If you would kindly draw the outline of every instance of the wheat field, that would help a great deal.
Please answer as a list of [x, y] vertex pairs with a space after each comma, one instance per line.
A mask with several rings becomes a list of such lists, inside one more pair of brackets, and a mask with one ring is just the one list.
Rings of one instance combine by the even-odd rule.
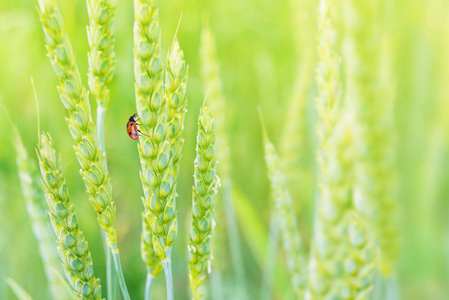
[[448, 299], [449, 287], [449, 7], [448, 1], [302, 0], [268, 1], [244, 0], [217, 1], [98, 0], [4, 0], [0, 2], [0, 236], [0, 299], [223, 299], [392, 300]]

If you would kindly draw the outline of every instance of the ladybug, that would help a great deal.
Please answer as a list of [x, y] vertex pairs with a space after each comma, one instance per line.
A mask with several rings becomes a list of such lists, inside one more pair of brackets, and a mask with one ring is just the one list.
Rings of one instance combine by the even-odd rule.
[[136, 122], [141, 119], [139, 117], [138, 119], [137, 112], [130, 117], [128, 122], [127, 123], [127, 132], [131, 139], [132, 138], [134, 140], [138, 140], [139, 135], [143, 135], [148, 136], [140, 131], [137, 127], [138, 125], [142, 125]]

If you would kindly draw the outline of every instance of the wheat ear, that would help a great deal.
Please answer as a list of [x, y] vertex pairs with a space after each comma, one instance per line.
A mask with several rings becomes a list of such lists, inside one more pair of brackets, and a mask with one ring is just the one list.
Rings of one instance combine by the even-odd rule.
[[114, 50], [115, 42], [115, 34], [114, 27], [116, 11], [116, 0], [87, 0], [87, 4], [89, 19], [89, 25], [87, 29], [87, 33], [90, 50], [88, 57], [89, 66], [88, 75], [89, 88], [100, 106], [107, 107], [109, 99], [109, 90], [107, 86], [113, 78], [116, 63]]
[[[282, 236], [283, 247], [287, 258], [287, 265], [291, 275], [291, 282], [298, 300], [302, 298], [306, 280], [306, 263], [302, 253], [301, 238], [298, 230], [296, 217], [294, 213], [291, 196], [287, 186], [286, 178], [282, 170], [280, 159], [273, 145], [269, 139], [265, 128], [263, 128], [265, 154], [265, 158], [271, 190], [275, 203], [276, 214], [280, 223], [279, 226]], [[259, 110], [262, 125], [264, 126], [261, 111]]]
[[[358, 150], [357, 156], [358, 162], [355, 195], [355, 206], [364, 219], [368, 220], [367, 231], [370, 240], [374, 240], [380, 270], [385, 277], [391, 275], [393, 268], [397, 250], [397, 201], [395, 191], [396, 180], [395, 167], [395, 133], [393, 113], [394, 101], [394, 80], [390, 66], [391, 54], [383, 37], [388, 35], [381, 23], [384, 3], [372, 0], [366, 1], [345, 0], [344, 15], [346, 34], [345, 46], [343, 50], [346, 75], [348, 97], [356, 111]], [[371, 45], [380, 45], [377, 48]]]
[[162, 270], [162, 266], [160, 258], [156, 254], [154, 250], [152, 230], [144, 213], [142, 213], [142, 223], [141, 246], [141, 255], [147, 269], [147, 274], [145, 290], [145, 300], [152, 299], [150, 298], [152, 288], [153, 280]]
[[343, 281], [341, 289], [340, 296], [342, 299], [353, 300], [363, 300], [370, 299], [371, 293], [373, 286], [375, 263], [375, 254], [373, 250], [372, 244], [369, 239], [366, 229], [366, 225], [354, 210], [348, 217], [348, 225], [346, 231], [345, 249], [343, 253], [345, 256], [343, 263]]
[[[235, 286], [240, 289], [236, 292], [244, 298], [247, 298], [246, 294], [246, 282], [241, 251], [239, 232], [237, 226], [236, 215], [232, 197], [232, 182], [230, 174], [230, 149], [229, 145], [226, 106], [226, 101], [220, 76], [220, 66], [217, 58], [215, 40], [212, 31], [206, 21], [201, 36], [200, 52], [201, 62], [201, 72], [204, 85], [204, 90], [208, 95], [208, 106], [215, 112], [221, 112], [214, 116], [216, 125], [217, 139], [216, 144], [218, 164], [216, 173], [220, 176], [221, 188], [217, 196], [217, 202], [215, 218], [217, 221], [216, 234], [214, 234], [214, 241], [215, 257], [220, 258], [213, 261], [215, 269], [211, 276], [219, 275], [217, 272], [226, 267], [226, 260], [231, 259], [233, 269], [235, 276]], [[225, 245], [228, 241], [229, 246]], [[218, 289], [213, 288], [214, 292]], [[227, 233], [227, 242], [225, 238]], [[229, 259], [227, 253], [229, 250]]]
[[102, 229], [106, 232], [109, 246], [113, 252], [118, 252], [116, 231], [113, 225], [116, 217], [116, 208], [115, 203], [112, 199], [112, 189], [109, 175], [106, 171], [106, 166], [103, 152], [99, 148], [94, 125], [92, 121], [88, 94], [82, 83], [71, 46], [63, 25], [61, 14], [53, 0], [39, 0], [39, 12], [45, 35], [47, 51], [60, 82], [58, 89], [63, 105], [69, 111], [69, 116], [66, 120], [72, 136], [77, 143], [74, 147], [75, 153], [82, 168], [80, 172], [86, 186], [89, 198], [97, 214], [97, 219]]
[[[116, 11], [116, 0], [87, 0], [87, 7], [89, 18], [89, 25], [87, 28], [87, 35], [90, 48], [88, 55], [88, 83], [91, 94], [93, 94], [97, 102], [97, 129], [98, 133], [99, 147], [104, 153], [107, 172], [107, 159], [105, 145], [104, 123], [107, 106], [110, 98], [110, 92], [108, 86], [113, 77], [116, 63], [114, 50], [115, 42], [115, 36], [114, 27]], [[106, 263], [107, 283], [108, 300], [114, 298], [115, 288], [115, 273], [113, 272], [111, 251], [105, 246]]]
[[194, 299], [200, 299], [203, 295], [203, 290], [202, 285], [206, 275], [206, 271], [210, 273], [212, 252], [211, 248], [212, 242], [212, 232], [215, 225], [214, 214], [215, 196], [217, 192], [219, 179], [216, 174], [216, 170], [217, 162], [215, 148], [216, 133], [215, 128], [215, 121], [209, 107], [203, 106], [200, 111], [198, 122], [198, 130], [196, 150], [197, 154], [194, 164], [194, 180], [192, 206], [192, 222], [188, 247], [189, 255], [189, 274], [191, 291]]
[[112, 198], [112, 187], [106, 164], [105, 153], [100, 149], [98, 137], [92, 120], [88, 94], [81, 80], [76, 61], [69, 39], [65, 31], [61, 14], [54, 0], [39, 0], [39, 12], [45, 35], [46, 47], [52, 64], [60, 83], [58, 90], [62, 103], [69, 113], [69, 118], [66, 118], [69, 130], [76, 143], [74, 150], [81, 167], [80, 172], [86, 187], [90, 202], [97, 214], [97, 221], [106, 235], [107, 244], [111, 250], [120, 287], [125, 300], [130, 298], [125, 283], [120, 261], [116, 230], [114, 226], [116, 215], [116, 205]]
[[290, 4], [295, 35], [294, 35], [297, 63], [292, 92], [288, 104], [288, 109], [285, 118], [285, 122], [284, 129], [282, 133], [279, 152], [282, 165], [290, 189], [296, 201], [302, 204], [311, 199], [313, 190], [309, 188], [313, 175], [309, 163], [310, 159], [306, 155], [309, 142], [306, 129], [307, 123], [307, 112], [313, 81], [313, 77], [316, 60], [315, 26], [316, 18], [316, 1], [312, 0], [290, 0]]
[[49, 134], [42, 134], [38, 146], [37, 151], [42, 179], [50, 217], [53, 228], [58, 240], [58, 251], [62, 261], [66, 276], [73, 290], [74, 294], [77, 299], [101, 299], [101, 291], [100, 280], [95, 277], [93, 267], [92, 261], [87, 242], [82, 232], [79, 227], [73, 206], [69, 198], [66, 182], [62, 172], [62, 167], [60, 163], [60, 158], [57, 158], [52, 139]]
[[16, 159], [22, 191], [25, 198], [27, 211], [31, 221], [33, 232], [38, 243], [40, 256], [41, 256], [46, 276], [49, 284], [49, 288], [53, 299], [71, 299], [71, 295], [67, 293], [66, 288], [57, 274], [63, 271], [60, 264], [53, 231], [48, 214], [48, 209], [39, 179], [37, 170], [34, 161], [29, 157], [17, 128], [13, 126], [14, 145], [16, 152]]
[[173, 167], [176, 182], [179, 175], [180, 162], [184, 140], [181, 136], [184, 128], [184, 124], [187, 102], [186, 91], [189, 68], [185, 61], [183, 52], [180, 48], [177, 37], [175, 36], [171, 46], [168, 51], [164, 87], [164, 97], [166, 98], [167, 108], [167, 115], [168, 137], [170, 141], [170, 148], [171, 156], [173, 159]]
[[155, 253], [162, 261], [166, 277], [167, 295], [168, 299], [173, 299], [173, 287], [171, 265], [171, 250], [178, 231], [178, 224], [175, 197], [175, 175], [173, 167], [173, 158], [170, 154], [170, 147], [167, 118], [167, 106], [166, 97], [162, 95], [163, 79], [163, 71], [160, 56], [161, 47], [158, 10], [154, 1], [135, 0], [134, 47], [134, 57], [135, 89], [137, 109], [142, 124], [141, 129], [144, 134], [139, 139], [138, 149], [141, 163], [141, 169], [140, 176], [144, 192], [143, 203], [146, 217], [152, 230], [152, 237]]

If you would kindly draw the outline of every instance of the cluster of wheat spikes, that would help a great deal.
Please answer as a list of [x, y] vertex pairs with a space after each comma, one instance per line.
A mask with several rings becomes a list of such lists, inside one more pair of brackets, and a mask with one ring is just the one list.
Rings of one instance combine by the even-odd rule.
[[[391, 59], [393, 50], [387, 33], [380, 21], [385, 18], [384, 5], [374, 0], [320, 0], [318, 8], [312, 0], [293, 1], [295, 27], [299, 33], [296, 38], [296, 51], [299, 56], [294, 90], [281, 143], [281, 156], [277, 154], [262, 121], [266, 163], [274, 205], [267, 257], [276, 256], [277, 234], [281, 235], [292, 287], [297, 299], [370, 299], [375, 286], [374, 277], [376, 270], [388, 280], [394, 273], [397, 250], [397, 223], [394, 163], [394, 82]], [[182, 137], [187, 104], [186, 92], [189, 69], [175, 33], [165, 60], [161, 59], [161, 34], [158, 8], [154, 0], [134, 0], [134, 59], [135, 93], [140, 135], [137, 146], [141, 164], [140, 176], [144, 193], [142, 218], [141, 255], [147, 270], [144, 299], [151, 299], [151, 290], [154, 278], [164, 269], [168, 299], [174, 299], [171, 256], [173, 244], [179, 231], [176, 204], [178, 179], [184, 141]], [[116, 210], [107, 164], [104, 134], [104, 121], [110, 94], [108, 86], [115, 72], [115, 29], [116, 0], [86, 0], [89, 19], [87, 34], [90, 50], [88, 54], [88, 86], [97, 103], [96, 126], [92, 120], [88, 91], [82, 81], [71, 45], [55, 0], [38, 0], [38, 10], [43, 27], [48, 55], [59, 81], [58, 92], [68, 115], [66, 122], [75, 142], [74, 151], [81, 167], [80, 173], [104, 237], [107, 271], [107, 299], [116, 299], [114, 284], [118, 282], [124, 299], [130, 299], [121, 266], [115, 226]], [[49, 134], [42, 134], [39, 138], [37, 153], [42, 181], [38, 182], [33, 160], [29, 158], [17, 129], [13, 126], [19, 176], [28, 211], [43, 261], [52, 296], [56, 299], [102, 299], [100, 281], [95, 275], [88, 244], [80, 228], [71, 202], [60, 162]], [[214, 239], [216, 197], [220, 183], [217, 173], [217, 157], [222, 161], [223, 205], [220, 210], [226, 211], [231, 257], [239, 283], [245, 286], [231, 194], [229, 151], [224, 113], [214, 118], [212, 111], [224, 112], [225, 106], [212, 32], [206, 25], [201, 40], [202, 78], [209, 88], [212, 110], [203, 104], [199, 112], [192, 203], [192, 218], [188, 246], [188, 264], [190, 284], [193, 299], [201, 299], [205, 294], [204, 280], [211, 269], [213, 243], [224, 243]], [[305, 133], [307, 104], [312, 84], [315, 67], [318, 92], [316, 102], [318, 117], [317, 129], [318, 137], [317, 162], [319, 173], [313, 236], [308, 258], [302, 244], [293, 205], [294, 199], [305, 203], [309, 194], [304, 191], [289, 192], [296, 180], [306, 180], [304, 174], [312, 175], [304, 163]], [[266, 264], [263, 293], [270, 295], [275, 264]], [[317, 52], [311, 40], [317, 30]], [[14, 281], [10, 286], [26, 295]], [[51, 227], [58, 238], [55, 244], [51, 236]], [[57, 262], [57, 253], [62, 261], [62, 270]], [[64, 271], [67, 282], [58, 274]], [[334, 17], [343, 11], [339, 20]]]
[[[318, 41], [318, 63], [316, 74], [318, 89], [316, 104], [319, 118], [317, 127], [318, 137], [317, 163], [319, 167], [318, 184], [319, 189], [314, 222], [314, 230], [307, 270], [302, 269], [303, 263], [297, 258], [301, 251], [299, 247], [299, 236], [294, 238], [291, 232], [296, 227], [285, 225], [295, 219], [285, 215], [288, 210], [289, 193], [281, 170], [276, 171], [274, 162], [278, 159], [264, 132], [266, 144], [266, 160], [273, 196], [276, 201], [284, 200], [284, 207], [277, 205], [275, 213], [284, 214], [280, 229], [284, 236], [290, 235], [289, 244], [284, 246], [289, 264], [296, 262], [292, 269], [299, 268], [305, 275], [307, 283], [304, 293], [296, 288], [303, 282], [292, 272], [292, 284], [299, 299], [370, 299], [376, 269], [387, 277], [393, 273], [395, 256], [397, 252], [397, 219], [395, 206], [394, 141], [393, 111], [394, 101], [394, 81], [391, 70], [391, 47], [384, 27], [380, 26], [380, 20], [385, 17], [382, 4], [376, 1], [364, 1], [346, 0], [340, 1], [320, 0], [317, 19]], [[288, 176], [293, 176], [291, 172], [292, 159], [288, 151], [289, 147], [296, 147], [296, 151], [301, 151], [299, 143], [284, 143], [284, 167]], [[345, 12], [337, 25], [334, 17], [341, 11]], [[289, 251], [298, 239], [297, 251]], [[287, 122], [286, 136], [293, 125]], [[310, 59], [305, 48], [301, 48], [305, 57]], [[303, 65], [299, 74], [307, 74]], [[380, 51], [372, 45], [380, 44]], [[303, 95], [305, 89], [297, 85]], [[340, 71], [341, 61], [345, 72]], [[296, 131], [298, 142], [301, 133]], [[299, 111], [305, 110], [303, 103]], [[299, 202], [305, 200], [298, 195]], [[297, 1], [305, 5], [306, 1]]]
[[[62, 17], [55, 0], [39, 0], [39, 12], [45, 35], [46, 47], [52, 64], [60, 83], [58, 90], [61, 100], [70, 115], [66, 119], [70, 132], [76, 143], [74, 150], [81, 167], [80, 172], [86, 187], [90, 202], [97, 214], [97, 220], [105, 235], [106, 242], [114, 259], [115, 269], [120, 288], [125, 299], [129, 299], [128, 293], [121, 268], [115, 225], [116, 209], [115, 203], [112, 199], [112, 186], [107, 168], [104, 144], [104, 115], [109, 95], [106, 85], [111, 79], [114, 71], [114, 57], [113, 46], [114, 42], [113, 29], [115, 9], [114, 2], [96, 1], [88, 1], [88, 8], [90, 23], [88, 30], [89, 42], [91, 49], [89, 56], [89, 75], [91, 91], [97, 99], [99, 112], [97, 119], [99, 126], [95, 127], [92, 119], [88, 93], [81, 80], [76, 61], [68, 36], [64, 28]], [[108, 259], [108, 287], [112, 285], [111, 280], [110, 259]], [[112, 290], [108, 288], [108, 294], [110, 298]]]

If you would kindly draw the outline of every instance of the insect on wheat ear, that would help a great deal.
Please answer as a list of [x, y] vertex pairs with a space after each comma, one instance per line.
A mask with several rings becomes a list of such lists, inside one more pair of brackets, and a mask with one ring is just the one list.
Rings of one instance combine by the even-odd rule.
[[140, 131], [137, 127], [138, 125], [142, 125], [136, 122], [142, 118], [140, 118], [137, 116], [137, 112], [130, 117], [128, 122], [127, 123], [127, 132], [131, 139], [136, 140], [138, 140], [139, 136], [140, 135], [144, 135], [148, 137], [149, 136], [145, 134]]

